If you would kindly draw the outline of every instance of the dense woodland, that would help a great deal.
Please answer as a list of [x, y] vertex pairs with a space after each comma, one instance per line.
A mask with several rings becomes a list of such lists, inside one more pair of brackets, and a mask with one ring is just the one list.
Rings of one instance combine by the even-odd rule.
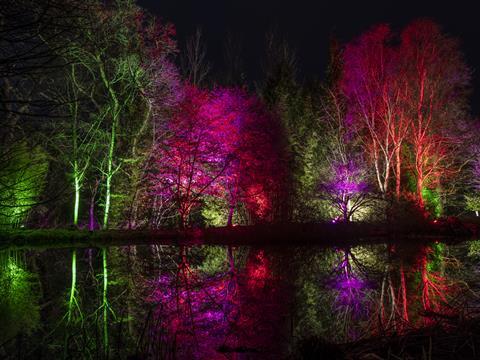
[[404, 217], [478, 216], [480, 208], [480, 127], [468, 108], [472, 69], [467, 66], [457, 40], [442, 31], [441, 25], [426, 19], [416, 20], [399, 30], [380, 23], [347, 43], [331, 42], [330, 63], [322, 82], [297, 77], [299, 63], [289, 44], [277, 33], [264, 34], [263, 79], [248, 83], [242, 69], [241, 53], [231, 39], [224, 42], [227, 71], [220, 73], [211, 67], [200, 29], [182, 44], [176, 41], [175, 26], [153, 16], [131, 1], [60, 0], [40, 1], [3, 1], [0, 10], [0, 223], [3, 228], [37, 228], [78, 227], [84, 229], [156, 229], [164, 227], [217, 226], [282, 222], [357, 221], [379, 222]]

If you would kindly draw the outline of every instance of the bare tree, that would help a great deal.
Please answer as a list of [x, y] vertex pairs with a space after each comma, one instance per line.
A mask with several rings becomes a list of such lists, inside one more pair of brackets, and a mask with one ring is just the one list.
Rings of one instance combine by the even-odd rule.
[[206, 57], [207, 51], [206, 46], [203, 41], [202, 32], [201, 28], [197, 28], [195, 34], [189, 37], [186, 42], [185, 50], [181, 59], [181, 63], [184, 76], [195, 86], [201, 86], [204, 82], [210, 70], [210, 66]]

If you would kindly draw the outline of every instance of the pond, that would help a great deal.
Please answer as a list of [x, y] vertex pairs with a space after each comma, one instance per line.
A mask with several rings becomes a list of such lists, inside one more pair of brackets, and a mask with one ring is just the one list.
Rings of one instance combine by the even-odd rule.
[[[332, 359], [346, 357], [367, 359], [369, 354], [378, 358], [437, 358], [450, 354], [474, 358], [476, 341], [472, 339], [480, 309], [480, 242], [472, 241], [449, 245], [439, 242], [412, 241], [402, 244], [379, 244], [336, 248], [272, 246], [211, 246], [134, 245], [122, 247], [4, 251], [0, 253], [0, 358], [23, 359], [97, 358], [126, 359], [276, 359], [320, 357]], [[403, 339], [401, 347], [396, 339]]]

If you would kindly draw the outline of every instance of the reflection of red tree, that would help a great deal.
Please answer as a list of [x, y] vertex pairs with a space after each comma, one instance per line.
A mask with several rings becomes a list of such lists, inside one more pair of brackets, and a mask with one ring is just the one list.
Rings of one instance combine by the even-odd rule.
[[[398, 267], [391, 263], [387, 265], [381, 292], [379, 317], [381, 331], [388, 331], [393, 329], [398, 332], [402, 332], [417, 326], [432, 325], [434, 318], [443, 319], [454, 314], [454, 310], [449, 304], [449, 298], [455, 291], [455, 286], [447, 282], [446, 277], [439, 271], [435, 269], [434, 262], [438, 265], [444, 261], [440, 250], [435, 250], [430, 246], [419, 246], [402, 250], [391, 247], [390, 254], [398, 257]], [[387, 305], [391, 308], [390, 313], [386, 309]], [[398, 276], [395, 274], [398, 268]]]
[[[464, 63], [455, 40], [443, 34], [438, 25], [428, 20], [420, 20], [412, 23], [405, 28], [399, 37], [399, 46], [393, 41], [394, 37], [388, 25], [378, 25], [346, 46], [343, 57], [343, 72], [340, 85], [346, 96], [352, 123], [362, 137], [366, 152], [369, 156], [375, 171], [379, 190], [383, 193], [388, 193], [392, 170], [395, 177], [395, 196], [400, 197], [402, 172], [408, 170], [416, 182], [415, 194], [420, 205], [423, 205], [423, 189], [437, 187], [440, 177], [453, 174], [460, 170], [455, 165], [455, 154], [461, 143], [455, 124], [463, 117], [466, 90], [469, 80], [469, 71]], [[402, 155], [406, 148], [410, 150]]]
[[434, 254], [432, 247], [424, 247], [418, 261], [418, 270], [420, 274], [420, 281], [419, 285], [420, 297], [423, 310], [424, 320], [426, 324], [431, 324], [435, 317], [440, 319], [454, 315], [454, 310], [449, 304], [448, 296], [454, 295], [456, 286], [448, 283], [446, 277], [437, 270], [431, 269], [432, 265], [432, 261], [429, 257], [440, 256], [442, 255]]

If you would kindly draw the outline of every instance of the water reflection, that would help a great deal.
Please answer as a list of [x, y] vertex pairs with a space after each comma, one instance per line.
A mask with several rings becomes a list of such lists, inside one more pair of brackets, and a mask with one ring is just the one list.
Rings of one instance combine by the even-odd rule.
[[10, 358], [85, 358], [190, 359], [276, 359], [298, 353], [305, 341], [335, 344], [346, 344], [378, 336], [399, 335], [427, 327], [440, 326], [447, 329], [460, 320], [477, 317], [478, 263], [479, 246], [474, 242], [449, 247], [442, 243], [399, 245], [379, 245], [324, 249], [300, 247], [296, 248], [267, 248], [219, 246], [174, 247], [157, 245], [102, 249], [50, 250], [42, 252], [5, 252], [0, 254], [0, 356]]

